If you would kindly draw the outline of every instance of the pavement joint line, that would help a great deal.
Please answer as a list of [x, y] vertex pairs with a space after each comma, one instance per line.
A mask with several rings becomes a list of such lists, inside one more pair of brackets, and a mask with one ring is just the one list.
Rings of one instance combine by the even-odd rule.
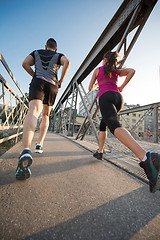
[[[149, 184], [148, 180], [145, 179], [137, 174], [132, 172], [133, 171], [130, 171], [122, 166], [121, 166], [118, 164], [117, 164], [111, 160], [110, 160], [107, 158], [103, 156], [103, 160], [106, 160], [104, 161], [108, 162], [113, 165], [120, 169], [136, 178], [149, 185]], [[59, 135], [66, 138], [67, 139], [76, 144], [80, 146], [86, 150], [92, 153], [93, 153], [95, 152], [91, 150], [78, 142], [74, 139], [72, 139], [73, 137], [68, 136], [58, 133], [57, 134]], [[116, 159], [118, 159], [118, 157], [113, 157]], [[101, 160], [96, 159], [99, 161], [101, 161], [104, 162]]]

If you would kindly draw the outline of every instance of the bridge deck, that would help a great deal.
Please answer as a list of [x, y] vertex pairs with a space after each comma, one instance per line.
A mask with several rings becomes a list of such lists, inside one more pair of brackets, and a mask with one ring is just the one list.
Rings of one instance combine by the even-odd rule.
[[[0, 239], [8, 240], [9, 239], [48, 239], [64, 240], [80, 239], [93, 240], [107, 239], [111, 240], [122, 239], [153, 239], [159, 239], [160, 235], [160, 206], [159, 202], [160, 196], [160, 191], [153, 194], [149, 193], [148, 185], [106, 161], [99, 161], [93, 158], [91, 153], [82, 147], [64, 137], [48, 132], [44, 146], [44, 153], [40, 155], [33, 154], [32, 177], [25, 181], [17, 181], [15, 178], [15, 171], [18, 155], [21, 148], [21, 143], [19, 143], [3, 155], [0, 160], [0, 194], [1, 198], [0, 213]], [[36, 133], [33, 145], [33, 151], [37, 137]]]

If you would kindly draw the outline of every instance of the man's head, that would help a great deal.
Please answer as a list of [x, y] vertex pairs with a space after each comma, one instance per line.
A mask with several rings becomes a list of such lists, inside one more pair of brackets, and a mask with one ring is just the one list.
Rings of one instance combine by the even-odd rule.
[[55, 51], [57, 51], [57, 45], [56, 41], [52, 38], [49, 38], [46, 43], [45, 48], [45, 49], [49, 49]]

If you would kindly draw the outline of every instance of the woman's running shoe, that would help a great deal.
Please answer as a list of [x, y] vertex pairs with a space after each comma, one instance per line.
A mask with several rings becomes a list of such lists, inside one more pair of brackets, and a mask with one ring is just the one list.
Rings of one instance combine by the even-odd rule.
[[147, 155], [147, 159], [145, 161], [141, 161], [139, 164], [144, 170], [146, 174], [149, 181], [150, 191], [150, 192], [154, 193], [155, 191], [160, 190], [160, 155], [157, 153], [155, 153], [147, 152], [146, 157]]
[[103, 154], [104, 153], [99, 153], [98, 150], [93, 154], [94, 157], [100, 160], [102, 160]]

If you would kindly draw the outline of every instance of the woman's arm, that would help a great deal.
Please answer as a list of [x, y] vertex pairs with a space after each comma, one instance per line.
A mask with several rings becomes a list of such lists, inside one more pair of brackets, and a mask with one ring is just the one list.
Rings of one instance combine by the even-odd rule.
[[125, 80], [124, 81], [120, 87], [118, 87], [118, 88], [121, 93], [124, 88], [128, 83], [131, 79], [135, 73], [135, 70], [130, 68], [124, 68], [126, 69], [121, 69], [119, 70], [120, 74], [120, 76], [126, 76]]
[[95, 70], [92, 76], [89, 86], [88, 90], [89, 88], [89, 91], [95, 90], [93, 89], [97, 88], [98, 84], [99, 83], [95, 83], [96, 80], [99, 72], [99, 68], [95, 69]]

